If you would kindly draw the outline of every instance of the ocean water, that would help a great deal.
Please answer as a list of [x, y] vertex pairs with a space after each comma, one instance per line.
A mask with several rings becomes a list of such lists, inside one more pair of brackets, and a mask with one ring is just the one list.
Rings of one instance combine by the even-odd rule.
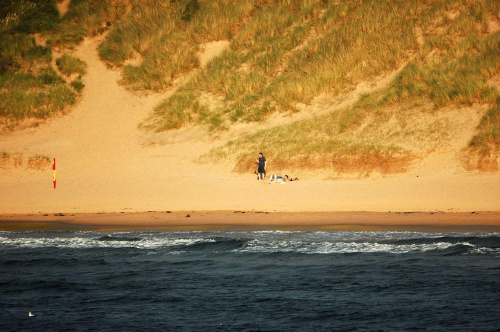
[[387, 331], [420, 330], [491, 331], [500, 330], [500, 233], [352, 232], [293, 232], [271, 231], [219, 232], [131, 232], [109, 233], [85, 232], [0, 232], [0, 331], [311, 331], [382, 330]]

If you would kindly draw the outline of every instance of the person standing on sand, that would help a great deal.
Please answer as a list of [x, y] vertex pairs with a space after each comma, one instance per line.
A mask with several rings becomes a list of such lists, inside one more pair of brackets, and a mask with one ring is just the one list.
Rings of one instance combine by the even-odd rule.
[[262, 152], [259, 153], [259, 157], [258, 159], [256, 158], [257, 163], [258, 161], [258, 172], [257, 170], [258, 176], [258, 181], [263, 180], [265, 179], [266, 169], [266, 158], [264, 157]]

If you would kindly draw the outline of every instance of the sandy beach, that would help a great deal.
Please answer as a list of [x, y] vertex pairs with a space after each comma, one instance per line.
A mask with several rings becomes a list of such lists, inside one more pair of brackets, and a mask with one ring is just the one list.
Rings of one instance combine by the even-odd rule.
[[232, 211], [152, 211], [140, 213], [63, 214], [65, 213], [49, 214], [0, 215], [0, 231], [55, 230], [118, 231], [145, 230], [183, 231], [198, 230], [242, 230], [333, 231], [345, 230], [372, 231], [392, 230], [398, 231], [447, 232], [500, 232], [500, 212], [449, 213], [384, 213], [362, 212], [294, 212]]
[[[40, 216], [62, 213], [82, 223], [86, 213], [105, 213], [114, 224], [123, 217], [112, 214], [154, 211], [192, 211], [202, 219], [190, 218], [187, 224], [185, 218], [177, 218], [184, 225], [202, 225], [217, 223], [216, 218], [208, 218], [206, 211], [224, 211], [223, 224], [266, 224], [294, 225], [298, 221], [312, 220], [328, 224], [344, 223], [346, 219], [353, 223], [376, 224], [383, 220], [375, 213], [402, 212], [424, 212], [409, 216], [394, 215], [396, 221], [405, 218], [415, 224], [436, 222], [442, 211], [450, 214], [450, 220], [462, 216], [460, 223], [468, 223], [471, 212], [500, 211], [500, 177], [498, 172], [466, 172], [460, 162], [460, 152], [465, 146], [480, 117], [471, 119], [464, 130], [464, 136], [456, 138], [453, 143], [421, 160], [417, 160], [406, 173], [383, 175], [333, 177], [327, 172], [316, 172], [292, 169], [287, 173], [301, 180], [284, 184], [269, 184], [257, 181], [254, 174], [233, 173], [234, 160], [212, 164], [199, 162], [199, 157], [228, 141], [227, 135], [234, 135], [260, 127], [291, 119], [270, 118], [269, 123], [241, 125], [233, 131], [215, 136], [208, 134], [204, 128], [190, 127], [158, 134], [144, 131], [138, 127], [158, 103], [174, 91], [144, 96], [135, 95], [119, 85], [120, 72], [107, 68], [99, 59], [96, 48], [103, 36], [86, 40], [75, 50], [75, 54], [89, 65], [83, 95], [76, 108], [67, 115], [48, 120], [37, 127], [1, 133], [0, 138], [0, 152], [4, 152], [0, 164], [0, 213], [4, 215], [31, 215], [28, 219], [35, 221], [48, 219]], [[373, 211], [369, 219], [344, 218], [349, 211]], [[249, 214], [236, 216], [232, 211], [271, 212], [272, 220], [267, 215]], [[57, 188], [53, 188], [52, 160], [56, 158]], [[499, 224], [498, 212], [489, 214], [488, 224]], [[33, 166], [29, 161], [38, 156], [47, 157], [41, 164]], [[168, 223], [172, 216], [155, 213], [156, 217]], [[153, 222], [150, 214], [145, 214], [146, 218], [139, 218], [144, 225]], [[202, 56], [212, 57], [217, 54], [217, 47], [209, 47], [210, 53]], [[273, 162], [268, 160], [268, 173], [273, 175]], [[324, 212], [344, 212], [320, 218]], [[100, 214], [89, 219], [104, 220]], [[423, 218], [424, 213], [437, 213]], [[49, 217], [58, 222], [64, 219]], [[15, 216], [16, 220], [27, 219]]]

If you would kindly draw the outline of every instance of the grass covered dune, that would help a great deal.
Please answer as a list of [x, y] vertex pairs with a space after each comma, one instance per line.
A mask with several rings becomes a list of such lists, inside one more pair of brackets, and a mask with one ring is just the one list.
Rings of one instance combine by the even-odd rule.
[[[110, 31], [99, 47], [99, 55], [109, 66], [121, 68], [122, 84], [136, 91], [166, 91], [175, 85], [176, 90], [160, 104], [141, 126], [154, 131], [174, 130], [190, 124], [204, 125], [213, 132], [228, 131], [236, 124], [262, 122], [277, 114], [296, 114], [318, 106], [318, 97], [332, 101], [341, 98], [361, 84], [375, 84], [379, 78], [395, 73], [389, 83], [378, 89], [365, 91], [346, 108], [327, 107], [316, 117], [248, 133], [203, 156], [202, 160], [211, 162], [221, 158], [235, 160], [235, 171], [247, 171], [252, 167], [247, 154], [238, 151], [266, 150], [279, 170], [284, 164], [294, 168], [321, 169], [340, 174], [348, 172], [358, 174], [403, 172], [435, 147], [419, 142], [421, 135], [430, 137], [442, 147], [452, 135], [456, 123], [437, 124], [443, 111], [455, 107], [467, 114], [484, 105], [482, 119], [464, 147], [462, 158], [463, 168], [487, 171], [498, 170], [500, 103], [497, 80], [500, 63], [499, 3], [493, 0], [363, 1], [288, 1], [256, 0], [236, 1], [170, 0], [70, 1], [67, 13], [62, 17], [57, 12], [55, 0], [11, 2], [1, 11], [0, 76], [0, 117], [5, 126], [12, 128], [25, 119], [41, 119], [72, 109], [84, 87], [85, 64], [63, 50], [71, 50], [84, 39]], [[201, 45], [218, 40], [230, 40], [229, 48], [202, 68], [198, 57]], [[47, 41], [43, 46], [35, 43], [34, 33], [42, 34]], [[422, 117], [429, 119], [427, 128], [418, 123]], [[53, 64], [53, 50], [59, 51], [57, 60]], [[183, 77], [188, 77], [184, 84], [175, 84]]]
[[[398, 71], [390, 83], [376, 91], [366, 91], [351, 107], [326, 109], [321, 116], [251, 133], [212, 152], [204, 160], [211, 161], [222, 158], [236, 159], [235, 171], [248, 171], [251, 166], [248, 155], [239, 151], [267, 150], [280, 170], [282, 165], [314, 169], [332, 169], [338, 173], [368, 174], [373, 171], [391, 173], [403, 171], [434, 147], [418, 145], [419, 137], [426, 134], [442, 145], [453, 135], [447, 125], [440, 127], [432, 122], [424, 129], [417, 123], [421, 117], [439, 119], [441, 111], [454, 107], [470, 112], [479, 105], [487, 105], [483, 120], [464, 148], [463, 165], [469, 169], [496, 170], [499, 153], [499, 98], [496, 80], [500, 64], [499, 4], [494, 1], [285, 1], [167, 1], [160, 5], [149, 1], [130, 2], [132, 10], [116, 23], [99, 49], [101, 58], [112, 65], [123, 69], [123, 84], [135, 90], [161, 91], [172, 87], [179, 78], [195, 73], [159, 106], [142, 127], [156, 131], [173, 130], [193, 123], [203, 125], [215, 132], [230, 130], [235, 124], [263, 122], [275, 114], [294, 114], [309, 106], [314, 107], [319, 96], [332, 100], [348, 93], [360, 84], [374, 82], [380, 77]], [[230, 47], [201, 69], [197, 55], [201, 45], [216, 40], [230, 40]], [[395, 120], [402, 125], [390, 127]]]
[[49, 0], [27, 1], [6, 0], [2, 4], [0, 11], [0, 123], [1, 129], [14, 129], [24, 122], [28, 122], [32, 126], [37, 127], [42, 119], [46, 119], [57, 114], [65, 114], [75, 105], [84, 86], [81, 79], [85, 72], [85, 64], [69, 54], [56, 55], [53, 48], [46, 42], [46, 38], [41, 35], [50, 33], [60, 25], [61, 21], [55, 1]]
[[[155, 211], [316, 211], [429, 211], [464, 212], [499, 211], [500, 115], [500, 2], [491, 0], [401, 0], [299, 1], [247, 0], [238, 1], [178, 0], [66, 0], [12, 1], [0, 9], [0, 189], [8, 194], [0, 202], [1, 213], [63, 213]], [[268, 161], [268, 173], [300, 177], [298, 182], [268, 185], [254, 180], [255, 156], [262, 150]], [[57, 190], [53, 186], [52, 159], [57, 158]]]

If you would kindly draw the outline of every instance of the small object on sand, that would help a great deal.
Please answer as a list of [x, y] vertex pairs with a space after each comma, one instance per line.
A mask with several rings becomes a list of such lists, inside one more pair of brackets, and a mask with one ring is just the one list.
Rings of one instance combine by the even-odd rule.
[[29, 312], [29, 317], [34, 317], [35, 315], [31, 312]]
[[190, 216], [190, 214], [187, 214], [186, 217], [189, 218]]

